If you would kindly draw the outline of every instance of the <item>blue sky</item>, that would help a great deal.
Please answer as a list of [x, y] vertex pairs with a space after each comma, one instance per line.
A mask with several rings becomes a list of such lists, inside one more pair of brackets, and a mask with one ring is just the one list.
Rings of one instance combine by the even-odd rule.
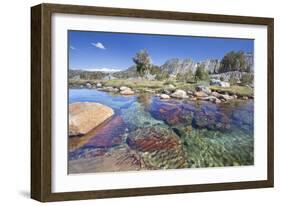
[[253, 52], [254, 48], [254, 40], [242, 39], [220, 38], [197, 37], [189, 36], [150, 35], [148, 34], [135, 34], [115, 33], [105, 32], [83, 31], [68, 31], [69, 67], [71, 69], [94, 70], [122, 70], [126, 69], [134, 64], [132, 58], [139, 50], [146, 49], [151, 56], [153, 64], [160, 65], [164, 64], [166, 60], [173, 58], [191, 58], [196, 61], [199, 61], [207, 59], [221, 59], [224, 55], [226, 53], [232, 50], [237, 51], [242, 50], [245, 52]]

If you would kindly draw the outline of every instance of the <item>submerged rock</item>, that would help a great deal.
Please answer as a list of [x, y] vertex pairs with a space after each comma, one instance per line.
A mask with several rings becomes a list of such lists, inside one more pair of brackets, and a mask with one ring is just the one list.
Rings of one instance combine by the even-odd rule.
[[114, 114], [114, 112], [111, 108], [106, 106], [99, 103], [89, 102], [76, 102], [78, 103], [73, 103], [69, 105], [69, 136], [73, 136], [86, 134], [87, 133], [91, 130], [99, 125], [109, 118]]
[[129, 134], [126, 141], [130, 148], [138, 152], [141, 156], [146, 166], [151, 169], [164, 169], [179, 168], [183, 168], [187, 167], [187, 163], [184, 151], [181, 142], [180, 138], [172, 131], [166, 128], [157, 127], [151, 127], [149, 128], [145, 128], [139, 129]]
[[197, 111], [199, 112], [195, 112], [193, 120], [193, 126], [201, 129], [206, 128], [210, 130], [226, 130], [230, 129], [230, 121], [228, 117], [222, 113], [218, 112], [210, 112], [206, 113], [202, 111]]
[[126, 125], [123, 120], [120, 116], [115, 116], [104, 125], [103, 125], [92, 132], [91, 131], [92, 138], [86, 143], [86, 147], [87, 146], [102, 148], [107, 148], [112, 147], [118, 145], [122, 143], [122, 138], [124, 134], [126, 129]]
[[186, 103], [185, 105], [179, 104], [175, 104], [167, 102], [167, 103], [160, 104], [152, 108], [151, 108], [150, 112], [154, 118], [161, 120], [162, 120], [166, 123], [171, 126], [172, 125], [180, 124], [191, 125], [193, 116], [193, 112], [195, 108], [194, 108], [190, 105], [189, 107]]
[[131, 150], [126, 147], [122, 147], [118, 148], [115, 148], [101, 155], [97, 155], [93, 157], [89, 156], [90, 157], [81, 158], [69, 161], [68, 170], [70, 174], [81, 173], [105, 172], [128, 171], [133, 171], [140, 170], [141, 168], [145, 169], [145, 167], [142, 163], [141, 157], [135, 152]]
[[146, 127], [158, 125], [163, 124], [163, 121], [160, 121], [152, 117], [150, 113], [146, 111], [144, 106], [137, 102], [134, 102], [129, 108], [123, 109], [122, 110], [122, 114], [124, 122], [130, 125], [135, 128], [140, 127]]

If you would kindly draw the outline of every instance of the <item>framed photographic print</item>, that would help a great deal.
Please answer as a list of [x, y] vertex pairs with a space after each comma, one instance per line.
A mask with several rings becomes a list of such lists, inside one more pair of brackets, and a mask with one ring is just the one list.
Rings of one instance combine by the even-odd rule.
[[273, 163], [274, 146], [273, 141], [273, 93], [273, 19], [269, 18], [159, 11], [50, 4], [41, 4], [31, 8], [31, 68], [32, 72], [31, 93], [32, 126], [31, 131], [31, 197], [42, 202], [99, 198], [211, 191], [273, 187], [274, 172]]

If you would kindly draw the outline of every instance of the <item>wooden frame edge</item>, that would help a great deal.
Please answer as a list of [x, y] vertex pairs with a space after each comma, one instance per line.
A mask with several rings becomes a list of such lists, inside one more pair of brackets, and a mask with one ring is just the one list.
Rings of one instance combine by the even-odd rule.
[[[258, 188], [274, 187], [274, 93], [273, 74], [274, 48], [274, 18], [252, 17], [209, 14], [179, 12], [117, 8], [84, 6], [55, 4], [41, 4], [31, 8], [31, 198], [42, 202], [72, 200], [133, 196], [170, 194], [174, 193], [200, 192]], [[268, 113], [268, 176], [267, 180], [259, 181], [237, 182], [208, 184], [158, 187], [109, 190], [52, 193], [51, 188], [51, 17], [52, 13], [69, 13], [71, 14], [117, 16], [143, 18], [151, 18], [181, 20], [197, 21], [246, 24], [266, 25], [268, 29]]]

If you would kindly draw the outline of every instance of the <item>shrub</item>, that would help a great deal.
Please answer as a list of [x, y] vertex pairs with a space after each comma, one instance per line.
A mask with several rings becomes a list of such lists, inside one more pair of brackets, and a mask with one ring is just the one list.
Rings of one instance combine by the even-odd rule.
[[206, 71], [203, 65], [199, 65], [196, 70], [195, 75], [195, 80], [198, 81], [205, 81], [209, 80], [209, 75], [208, 71]]
[[252, 84], [254, 79], [254, 75], [251, 73], [246, 73], [242, 75], [240, 80], [243, 85]]
[[230, 52], [228, 52], [223, 58], [221, 62], [221, 66], [220, 67], [219, 72], [238, 71], [247, 71], [248, 67], [247, 69], [246, 61], [246, 57], [243, 51], [237, 51], [239, 52], [232, 51]]

